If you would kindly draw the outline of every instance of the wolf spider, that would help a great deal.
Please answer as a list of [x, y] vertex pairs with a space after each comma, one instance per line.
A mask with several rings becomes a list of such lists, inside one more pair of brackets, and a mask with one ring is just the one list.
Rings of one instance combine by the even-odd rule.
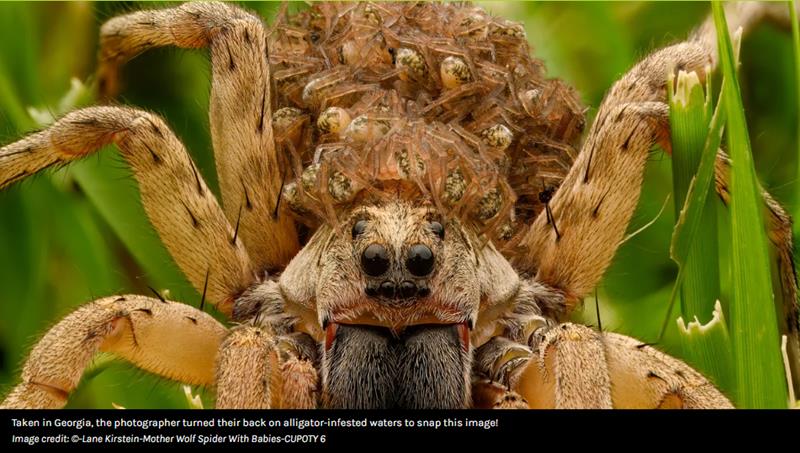
[[[562, 321], [598, 283], [622, 240], [638, 200], [645, 163], [654, 144], [670, 150], [666, 83], [673, 70], [696, 71], [702, 79], [717, 62], [713, 24], [707, 22], [687, 41], [653, 52], [611, 87], [581, 147], [585, 113], [574, 92], [560, 81], [545, 78], [542, 63], [531, 57], [523, 27], [466, 4], [313, 4], [308, 11], [280, 17], [269, 34], [259, 17], [223, 3], [191, 3], [173, 8], [135, 12], [109, 20], [101, 30], [98, 86], [105, 97], [116, 93], [119, 66], [152, 47], [210, 48], [212, 67], [210, 123], [223, 204], [219, 205], [182, 145], [163, 120], [151, 113], [123, 106], [95, 106], [71, 112], [47, 128], [0, 149], [0, 189], [43, 169], [86, 157], [107, 144], [116, 144], [134, 173], [149, 220], [185, 275], [232, 323], [227, 327], [202, 311], [180, 303], [137, 295], [111, 296], [84, 305], [51, 328], [30, 352], [19, 383], [2, 401], [5, 408], [62, 408], [95, 354], [109, 351], [152, 373], [186, 383], [215, 387], [217, 408], [413, 408], [522, 407], [591, 408], [732, 407], [730, 401], [703, 376], [685, 364], [629, 337]], [[779, 251], [786, 300], [794, 301], [790, 217], [764, 192], [770, 238]], [[788, 21], [782, 5], [738, 3], [727, 10], [731, 27], [748, 29], [763, 17]], [[720, 152], [717, 164], [716, 192], [726, 201], [729, 160]], [[784, 332], [796, 333], [794, 307], [789, 304]]]

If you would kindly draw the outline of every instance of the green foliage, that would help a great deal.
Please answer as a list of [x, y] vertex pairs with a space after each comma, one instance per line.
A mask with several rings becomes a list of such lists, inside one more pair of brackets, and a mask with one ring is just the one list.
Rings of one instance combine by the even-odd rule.
[[780, 352], [780, 343], [772, 287], [772, 281], [767, 240], [763, 221], [763, 200], [755, 172], [736, 68], [734, 55], [721, 3], [716, 0], [712, 5], [718, 38], [719, 55], [722, 72], [729, 89], [724, 90], [724, 102], [727, 114], [726, 140], [732, 161], [730, 188], [731, 196], [730, 208], [732, 240], [732, 297], [730, 303], [730, 327], [736, 375], [735, 401], [743, 408], [786, 408], [787, 392]]
[[[705, 94], [696, 73], [679, 72], [674, 94], [670, 88], [670, 111], [673, 152], [673, 174], [675, 197], [683, 201], [676, 204], [678, 218], [672, 238], [670, 256], [679, 266], [669, 305], [673, 305], [677, 292], [681, 290], [682, 315], [678, 320], [683, 356], [688, 363], [709, 377], [728, 395], [735, 389], [732, 375], [731, 350], [726, 323], [719, 300], [722, 296], [719, 266], [717, 219], [717, 196], [713, 186], [714, 164], [721, 141], [726, 110], [718, 106], [712, 118], [710, 81]], [[664, 327], [671, 321], [669, 309]], [[722, 93], [728, 89], [723, 81]]]
[[679, 218], [695, 175], [700, 165], [701, 157], [706, 157], [706, 174], [702, 185], [698, 185], [697, 193], [703, 196], [703, 208], [697, 217], [693, 217], [697, 222], [691, 244], [686, 244], [686, 250], [680, 250], [682, 260], [676, 260], [685, 276], [681, 286], [681, 311], [684, 317], [692, 318], [696, 316], [704, 321], [711, 316], [713, 305], [719, 296], [719, 270], [717, 246], [716, 209], [715, 197], [710, 197], [711, 202], [705, 203], [709, 198], [708, 193], [714, 191], [710, 176], [713, 168], [709, 162], [716, 153], [716, 149], [709, 149], [704, 155], [704, 149], [711, 119], [711, 109], [710, 92], [707, 99], [696, 72], [686, 73], [682, 71], [677, 74], [677, 80], [670, 83], [676, 90], [669, 89], [673, 169], [673, 186], [676, 214]]
[[[798, 109], [800, 110], [800, 24], [797, 13], [797, 0], [791, 0], [788, 5], [791, 19], [792, 41], [794, 53], [795, 91]], [[798, 115], [796, 125], [798, 133], [800, 135], [800, 115]], [[796, 207], [793, 213], [795, 218], [800, 214], [800, 210]], [[798, 159], [798, 163], [796, 175], [800, 176], [800, 159]], [[800, 194], [795, 194], [795, 203], [800, 206], [797, 202], [800, 201]], [[799, 227], [800, 229], [800, 224], [795, 224], [795, 233], [796, 235]], [[798, 155], [800, 155], [800, 148], [798, 148]]]
[[[116, 293], [148, 293], [147, 285], [170, 290], [172, 298], [196, 305], [200, 299], [165, 253], [141, 210], [134, 181], [113, 148], [66, 169], [39, 176], [0, 193], [0, 382], [7, 387], [16, 381], [18, 368], [31, 344], [56, 320], [88, 300]], [[632, 2], [550, 3], [487, 2], [484, 6], [495, 13], [524, 22], [535, 53], [545, 60], [550, 75], [562, 78], [578, 89], [592, 116], [609, 86], [647, 52], [681, 39], [710, 12], [703, 2]], [[152, 4], [84, 3], [0, 3], [0, 143], [9, 143], [36, 126], [27, 107], [56, 110], [73, 76], [91, 85], [99, 25], [109, 17], [136, 9], [161, 6]], [[675, 221], [673, 212], [657, 215], [672, 188], [671, 159], [656, 151], [646, 171], [641, 201], [631, 226], [631, 232], [656, 218], [655, 224], [622, 245], [599, 290], [603, 327], [652, 342], [658, 335], [678, 269], [668, 254]], [[800, 191], [797, 177], [797, 92], [790, 37], [765, 26], [742, 45], [741, 91], [747, 110], [755, 164], [765, 187], [784, 203]], [[148, 52], [125, 66], [122, 102], [161, 113], [186, 145], [203, 176], [215, 192], [217, 186], [208, 128], [209, 65], [204, 52], [165, 49]], [[116, 361], [100, 361], [69, 402], [72, 407], [110, 408], [112, 402], [125, 407], [188, 407], [180, 385], [166, 382]], [[681, 357], [681, 340], [673, 318], [659, 348]], [[276, 3], [249, 3], [245, 5], [271, 21]], [[725, 308], [730, 292], [724, 271], [720, 277], [724, 313], [732, 323], [734, 316]], [[597, 323], [592, 302], [576, 318], [588, 324]], [[725, 240], [725, 219], [720, 221], [720, 244]], [[759, 368], [759, 362], [746, 362], [741, 365]], [[213, 405], [203, 392], [204, 408]], [[721, 247], [721, 264], [729, 261]]]

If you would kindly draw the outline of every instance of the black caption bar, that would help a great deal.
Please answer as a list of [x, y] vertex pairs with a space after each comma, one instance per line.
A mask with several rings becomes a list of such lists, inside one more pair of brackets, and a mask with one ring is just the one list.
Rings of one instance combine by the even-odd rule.
[[[454, 447], [486, 448], [491, 453], [498, 447], [520, 446], [535, 447], [545, 440], [549, 443], [559, 438], [572, 447], [579, 443], [603, 442], [602, 439], [627, 438], [630, 434], [644, 430], [653, 434], [674, 432], [676, 426], [705, 427], [698, 434], [718, 441], [721, 433], [713, 434], [718, 421], [729, 434], [732, 427], [742, 425], [755, 435], [754, 423], [764, 423], [767, 428], [781, 433], [781, 425], [795, 428], [800, 420], [800, 411], [725, 411], [665, 412], [617, 411], [356, 411], [334, 410], [305, 411], [185, 410], [81, 410], [47, 411], [2, 410], [3, 444], [12, 451], [67, 448], [71, 451], [82, 451], [93, 448], [169, 448], [175, 446], [189, 446], [193, 448], [347, 448], [357, 445], [382, 447], [440, 445]], [[682, 427], [681, 439], [685, 440], [686, 433]]]

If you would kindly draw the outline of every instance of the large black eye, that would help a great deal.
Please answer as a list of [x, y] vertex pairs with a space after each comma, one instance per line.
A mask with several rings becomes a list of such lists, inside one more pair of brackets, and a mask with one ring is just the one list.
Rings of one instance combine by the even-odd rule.
[[430, 230], [435, 234], [441, 239], [444, 239], [444, 235], [445, 233], [443, 225], [440, 222], [436, 221], [432, 221], [429, 225]]
[[354, 239], [364, 233], [365, 230], [367, 225], [367, 221], [365, 220], [359, 220], [353, 225], [352, 230], [352, 236]]
[[420, 277], [428, 275], [432, 272], [434, 264], [434, 258], [433, 253], [430, 248], [422, 244], [414, 244], [409, 250], [406, 262], [406, 267], [412, 275]]
[[385, 247], [379, 244], [371, 244], [363, 251], [361, 258], [362, 269], [367, 275], [375, 277], [379, 276], [385, 273], [389, 268], [390, 263], [388, 253]]

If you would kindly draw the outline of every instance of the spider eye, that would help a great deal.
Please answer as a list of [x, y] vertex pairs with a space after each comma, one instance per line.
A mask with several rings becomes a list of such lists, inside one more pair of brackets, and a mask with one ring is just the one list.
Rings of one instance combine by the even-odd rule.
[[445, 233], [443, 225], [440, 222], [436, 221], [432, 221], [429, 225], [430, 230], [435, 234], [441, 239], [444, 239], [444, 235]]
[[379, 244], [371, 244], [363, 251], [361, 258], [361, 263], [363, 271], [369, 276], [376, 277], [384, 274], [389, 269], [390, 263], [388, 252], [386, 248]]
[[365, 220], [359, 220], [353, 225], [352, 230], [352, 236], [354, 239], [359, 236], [363, 234], [365, 230], [367, 225], [367, 221]]
[[431, 249], [427, 246], [423, 244], [415, 244], [409, 249], [406, 261], [406, 267], [411, 274], [418, 277], [423, 277], [431, 273], [433, 270], [435, 260]]

